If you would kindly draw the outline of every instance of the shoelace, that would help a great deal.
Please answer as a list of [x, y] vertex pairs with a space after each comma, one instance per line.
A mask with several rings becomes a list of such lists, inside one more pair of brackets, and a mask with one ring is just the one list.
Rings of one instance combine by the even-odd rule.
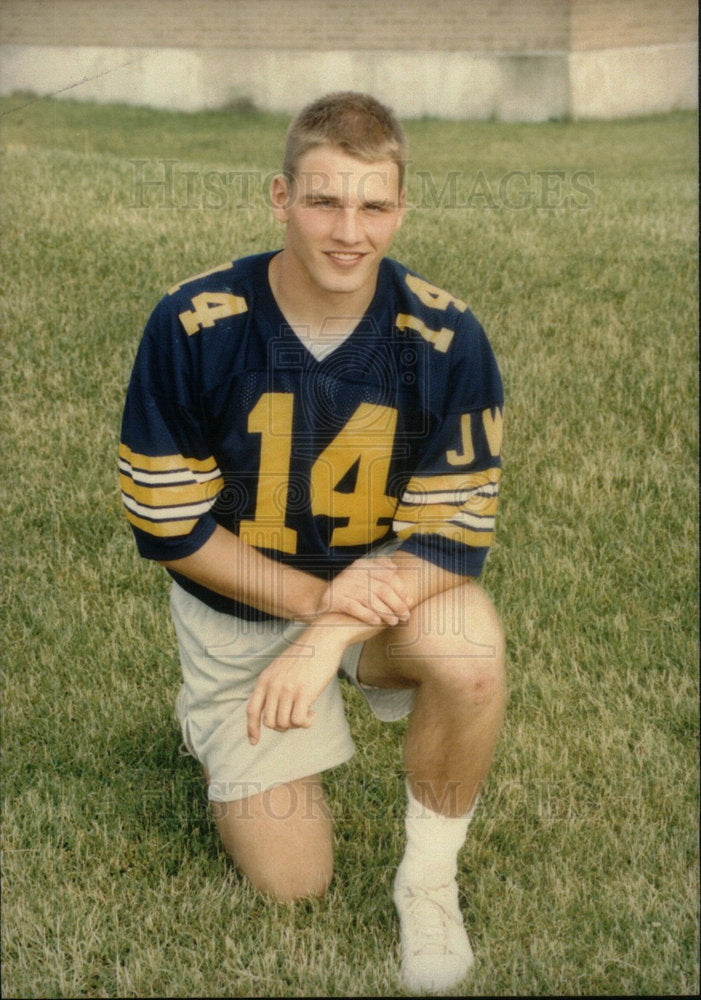
[[414, 954], [448, 954], [452, 951], [448, 943], [450, 936], [456, 925], [456, 919], [449, 900], [443, 901], [439, 898], [451, 889], [449, 885], [437, 887], [407, 886], [403, 891], [406, 903], [404, 908], [406, 917], [414, 921], [416, 929], [415, 935], [420, 943], [414, 950]]

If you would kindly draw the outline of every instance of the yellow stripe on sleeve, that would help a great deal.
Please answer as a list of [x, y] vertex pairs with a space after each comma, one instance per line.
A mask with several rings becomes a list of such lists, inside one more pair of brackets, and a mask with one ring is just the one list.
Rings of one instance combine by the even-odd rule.
[[439, 535], [461, 544], [476, 547], [489, 547], [493, 540], [494, 530], [484, 531], [475, 531], [457, 524], [441, 521], [434, 524], [427, 523], [419, 525], [394, 522], [394, 530], [398, 537], [404, 540], [415, 534], [422, 535], [426, 534]]
[[479, 472], [450, 474], [431, 476], [418, 476], [411, 479], [405, 489], [405, 494], [425, 494], [427, 499], [431, 493], [446, 492], [458, 494], [462, 492], [474, 490], [486, 485], [498, 483], [501, 476], [501, 468], [493, 467]]
[[216, 460], [212, 455], [205, 459], [196, 459], [192, 457], [186, 457], [179, 454], [154, 456], [144, 455], [133, 451], [126, 445], [120, 442], [119, 449], [119, 457], [133, 467], [148, 472], [169, 472], [187, 469], [196, 473], [214, 472], [217, 468]]
[[163, 538], [182, 536], [188, 535], [195, 527], [197, 523], [197, 519], [175, 521], [153, 522], [149, 520], [138, 516], [127, 508], [126, 513], [127, 518], [132, 525], [147, 533], [156, 537]]

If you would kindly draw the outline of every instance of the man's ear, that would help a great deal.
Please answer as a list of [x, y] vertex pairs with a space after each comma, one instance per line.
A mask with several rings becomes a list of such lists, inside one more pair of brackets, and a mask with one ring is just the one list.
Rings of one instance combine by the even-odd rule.
[[273, 212], [278, 221], [285, 223], [288, 218], [287, 205], [288, 207], [290, 196], [290, 186], [286, 177], [282, 174], [276, 174], [272, 180], [270, 196]]

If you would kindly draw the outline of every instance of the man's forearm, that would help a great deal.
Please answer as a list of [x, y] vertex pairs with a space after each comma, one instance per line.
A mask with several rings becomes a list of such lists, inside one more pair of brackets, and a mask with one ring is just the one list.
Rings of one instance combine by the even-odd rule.
[[225, 597], [242, 602], [277, 617], [309, 622], [319, 626], [317, 638], [338, 649], [368, 638], [367, 626], [376, 626], [374, 632], [407, 618], [409, 611], [434, 594], [464, 582], [464, 578], [402, 551], [395, 552], [390, 558], [359, 559], [330, 585], [316, 577], [267, 557], [223, 527], [219, 526], [201, 548], [185, 558], [160, 562], [166, 567]]
[[185, 558], [160, 562], [166, 567], [221, 595], [241, 602], [278, 617], [310, 622], [317, 616], [326, 588], [325, 581], [270, 559], [223, 527], [218, 526], [203, 547]]

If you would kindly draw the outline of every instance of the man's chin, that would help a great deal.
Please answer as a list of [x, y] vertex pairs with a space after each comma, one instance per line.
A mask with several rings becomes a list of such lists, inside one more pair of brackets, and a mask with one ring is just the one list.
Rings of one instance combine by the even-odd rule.
[[330, 273], [326, 268], [324, 274], [320, 276], [320, 286], [330, 293], [339, 294], [353, 294], [361, 292], [363, 288], [371, 284], [372, 278], [366, 266], [351, 273]]

